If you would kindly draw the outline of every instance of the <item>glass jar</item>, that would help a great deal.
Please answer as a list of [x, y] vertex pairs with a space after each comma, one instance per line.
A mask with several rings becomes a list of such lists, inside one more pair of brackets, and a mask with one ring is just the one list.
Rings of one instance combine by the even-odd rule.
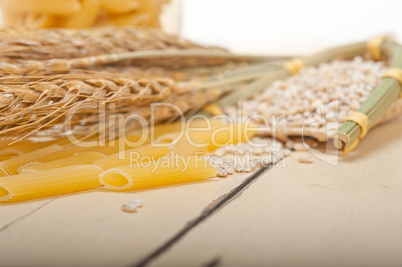
[[[2, 23], [3, 27], [10, 26], [23, 26], [37, 28], [87, 28], [99, 26], [122, 26], [126, 25], [150, 27], [155, 28], [161, 28], [161, 13], [170, 2], [170, 0], [2, 0], [0, 3], [2, 10]], [[172, 23], [170, 18], [169, 23]]]

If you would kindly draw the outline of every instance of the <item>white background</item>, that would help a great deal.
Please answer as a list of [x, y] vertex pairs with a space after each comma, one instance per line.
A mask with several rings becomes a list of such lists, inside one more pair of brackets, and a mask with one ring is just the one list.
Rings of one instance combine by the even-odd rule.
[[275, 54], [309, 54], [330, 47], [352, 42], [366, 40], [379, 35], [394, 34], [398, 40], [402, 41], [402, 0], [340, 0], [334, 1], [320, 0], [180, 0], [171, 0], [171, 4], [166, 9], [162, 17], [165, 30], [169, 32], [178, 33], [186, 38], [199, 42], [224, 46], [236, 52]]
[[365, 40], [377, 36], [391, 33], [395, 34], [398, 39], [402, 39], [402, 0], [384, 0], [380, 1], [362, 0], [339, 0], [335, 1], [315, 0], [279, 0], [275, 1], [267, 0], [181, 0], [181, 8], [180, 33], [185, 37], [195, 41], [224, 46], [238, 52], [260, 53], [307, 54], [330, 47], [352, 42]]

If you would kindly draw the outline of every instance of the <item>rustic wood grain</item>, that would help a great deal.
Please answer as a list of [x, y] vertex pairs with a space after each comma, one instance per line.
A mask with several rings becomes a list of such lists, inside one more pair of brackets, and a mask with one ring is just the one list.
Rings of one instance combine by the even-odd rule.
[[[298, 164], [298, 155], [294, 154], [287, 159], [285, 168], [276, 167], [257, 179], [237, 197], [188, 232], [152, 261], [150, 266], [337, 266], [400, 266], [402, 262], [402, 175], [400, 160], [402, 145], [402, 121], [396, 121], [373, 130], [350, 156], [341, 160], [338, 166], [332, 166], [315, 159], [313, 164]], [[11, 205], [0, 205], [0, 233], [0, 266], [134, 266], [185, 228], [186, 224], [196, 218], [212, 203], [241, 184], [250, 174], [242, 174], [200, 183], [127, 193], [106, 192], [101, 190]], [[132, 215], [120, 210], [121, 203], [136, 198], [144, 199], [144, 206]]]
[[241, 196], [194, 230], [163, 255], [154, 261], [150, 266], [202, 266], [213, 262], [220, 266], [402, 266], [402, 166], [401, 162], [402, 150], [402, 119], [373, 129], [350, 156], [342, 159], [338, 166], [334, 167], [315, 159], [313, 164], [302, 164], [297, 162], [298, 156], [294, 154], [288, 159], [286, 169], [274, 168], [256, 181]]
[[[212, 202], [220, 197], [242, 182], [249, 174], [232, 176], [227, 179], [215, 178], [210, 181], [127, 193], [120, 193], [98, 190], [63, 196], [53, 199], [47, 199], [17, 204], [0, 204], [0, 228], [5, 227], [0, 233], [0, 266], [19, 266], [23, 265], [46, 266], [126, 266], [138, 261], [149, 254], [166, 240], [185, 226], [187, 222], [198, 216]], [[135, 198], [144, 199], [144, 206], [135, 213], [126, 213], [121, 210], [121, 205], [125, 202]]]

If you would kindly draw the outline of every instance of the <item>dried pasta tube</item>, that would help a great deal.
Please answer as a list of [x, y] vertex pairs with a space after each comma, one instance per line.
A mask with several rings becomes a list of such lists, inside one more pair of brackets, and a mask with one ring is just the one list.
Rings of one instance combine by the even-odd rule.
[[155, 141], [156, 144], [170, 143], [174, 142], [179, 136], [180, 134], [179, 132], [176, 132], [172, 133], [167, 133], [157, 138]]
[[3, 12], [2, 11], [3, 21], [3, 27], [14, 26], [20, 26], [24, 24], [24, 15], [20, 13], [15, 11], [7, 10], [7, 12], [4, 12], [4, 10], [6, 9], [2, 8]]
[[104, 10], [108, 13], [113, 14], [121, 14], [130, 12], [139, 8], [140, 4], [138, 1], [132, 0], [101, 0], [101, 5]]
[[78, 147], [72, 148], [74, 147], [70, 148], [65, 148], [61, 150], [50, 153], [37, 158], [34, 161], [38, 163], [45, 163], [57, 160], [63, 159], [69, 157], [76, 155], [74, 154], [82, 153], [89, 150], [85, 150], [85, 148]]
[[[223, 127], [214, 128], [213, 132], [209, 138], [210, 142], [209, 150], [212, 151], [217, 149], [217, 148], [232, 144], [235, 144], [248, 141], [251, 137], [255, 135], [255, 124], [248, 124], [234, 123], [236, 124], [221, 126]], [[197, 136], [197, 134], [194, 135]]]
[[35, 162], [41, 163], [45, 163], [50, 162], [56, 160], [62, 159], [73, 156], [80, 153], [87, 153], [91, 152], [101, 154], [106, 156], [114, 154], [119, 152], [119, 150], [118, 146], [111, 146], [105, 145], [107, 146], [98, 146], [86, 148], [87, 147], [69, 146], [63, 148], [63, 150], [58, 151], [48, 154], [45, 155], [36, 159]]
[[188, 132], [186, 134], [187, 139], [192, 140], [199, 140], [203, 142], [208, 144], [208, 150], [213, 151], [220, 147], [228, 145], [247, 141], [255, 134], [255, 130], [254, 125], [248, 125], [236, 123], [237, 124], [214, 124], [208, 128], [201, 129], [193, 128], [188, 128]]
[[149, 140], [141, 141], [140, 140], [140, 136], [136, 135], [130, 135], [132, 136], [123, 137], [114, 141], [108, 143], [104, 146], [100, 146], [89, 148], [86, 151], [96, 152], [101, 153], [107, 156], [122, 152], [128, 150], [136, 148], [141, 148], [142, 146], [146, 146], [149, 144]]
[[188, 138], [184, 135], [177, 143], [173, 145], [172, 150], [175, 153], [182, 156], [200, 156], [205, 154], [209, 151], [208, 150], [209, 143], [204, 142], [200, 139], [198, 137]]
[[95, 188], [101, 185], [99, 182], [98, 177], [102, 172], [100, 169], [92, 165], [77, 165], [75, 166], [67, 167], [43, 171], [33, 172], [5, 177], [0, 177], [0, 202], [11, 202], [35, 199], [37, 198], [53, 196], [87, 190]]
[[39, 157], [43, 155], [62, 150], [62, 147], [58, 145], [51, 145], [28, 153], [0, 162], [0, 164], [9, 174], [13, 175], [18, 174], [18, 168], [26, 164], [33, 162]]
[[54, 16], [46, 14], [37, 15], [35, 14], [27, 14], [25, 18], [25, 26], [29, 27], [30, 28], [49, 28], [56, 27], [56, 24], [58, 20], [58, 18]]
[[144, 26], [149, 20], [149, 14], [147, 14], [139, 13], [139, 12], [135, 10], [128, 13], [121, 14], [117, 15], [108, 15], [107, 18], [114, 26], [123, 26], [127, 25], [136, 26]]
[[103, 185], [112, 190], [133, 190], [157, 187], [183, 183], [198, 181], [216, 176], [218, 172], [209, 162], [202, 157], [178, 157], [177, 159], [174, 157], [163, 157], [156, 161], [152, 161], [131, 166], [122, 166], [105, 171], [100, 176], [100, 181]]
[[9, 174], [2, 168], [0, 168], [0, 177], [9, 176]]
[[83, 152], [72, 156], [52, 161], [45, 163], [30, 164], [22, 166], [18, 169], [19, 173], [25, 173], [35, 171], [39, 171], [58, 168], [77, 165], [90, 164], [99, 159], [105, 157], [103, 154], [95, 152]]
[[4, 6], [4, 10], [21, 13], [47, 14], [56, 15], [61, 15], [65, 16], [77, 14], [81, 9], [81, 4], [79, 0], [27, 0], [3, 0]]
[[[193, 155], [197, 152], [202, 153], [209, 151], [213, 151], [220, 147], [241, 142], [245, 142], [255, 134], [255, 125], [235, 124], [225, 124], [222, 122], [214, 120], [204, 120], [201, 119], [189, 122], [189, 126], [185, 127], [182, 132], [168, 132], [168, 128], [159, 127], [159, 132], [160, 130], [166, 134], [159, 136], [156, 140], [156, 142], [165, 142], [163, 141], [177, 142], [173, 146], [173, 150], [178, 154], [189, 156]], [[175, 125], [170, 129], [175, 129], [179, 126]], [[180, 137], [179, 141], [175, 140]]]
[[166, 146], [162, 147], [154, 147], [150, 145], [146, 145], [144, 146], [124, 151], [96, 160], [93, 164], [104, 170], [105, 170], [119, 166], [136, 164], [141, 162], [158, 160], [161, 157], [169, 153], [170, 148]]
[[1, 142], [0, 143], [0, 150], [9, 149], [14, 149], [24, 153], [30, 152], [49, 145], [54, 144], [53, 142], [34, 142], [27, 140], [18, 141], [18, 142], [11, 144], [12, 140], [5, 140]]
[[77, 149], [83, 152], [97, 152], [101, 153], [105, 155], [109, 155], [113, 154], [129, 149], [143, 146], [150, 143], [150, 140], [145, 136], [144, 140], [141, 135], [134, 134], [123, 137], [116, 139], [101, 145], [99, 141], [97, 146], [85, 147], [80, 144], [70, 143], [62, 147], [65, 149]]
[[149, 144], [151, 140], [146, 135], [132, 134], [133, 135], [129, 135], [118, 138], [115, 142], [109, 142], [109, 146], [117, 146], [121, 149], [117, 152], [134, 148], [141, 147], [141, 146]]
[[66, 28], [87, 28], [93, 26], [95, 22], [99, 12], [100, 8], [100, 0], [82, 0], [82, 7], [81, 11], [77, 14], [68, 18], [64, 26]]
[[201, 128], [205, 130], [211, 130], [215, 128], [222, 127], [226, 124], [218, 120], [196, 118], [189, 121], [185, 122], [187, 123], [183, 123], [180, 121], [175, 123], [169, 124], [162, 124], [154, 126], [149, 129], [149, 137], [154, 139], [154, 141], [167, 134], [173, 134], [170, 136], [174, 139], [183, 137], [182, 133], [190, 129], [193, 131], [197, 131], [198, 128]]
[[149, 127], [149, 131], [148, 133], [149, 137], [152, 137], [156, 139], [165, 134], [179, 132], [185, 129], [185, 123], [183, 123], [180, 121], [178, 122], [177, 122], [169, 124], [157, 124], [159, 125]]
[[22, 154], [22, 152], [16, 149], [10, 148], [6, 149], [4, 149], [0, 150], [0, 161], [6, 160], [11, 158]]
[[160, 8], [156, 0], [138, 0], [140, 1], [140, 5], [138, 9], [137, 10], [138, 13], [143, 14], [148, 14], [149, 18], [144, 26], [159, 28], [160, 28], [159, 14]]
[[71, 141], [68, 137], [65, 137], [61, 138], [51, 141], [52, 144], [57, 144], [61, 146], [64, 146], [73, 145]]

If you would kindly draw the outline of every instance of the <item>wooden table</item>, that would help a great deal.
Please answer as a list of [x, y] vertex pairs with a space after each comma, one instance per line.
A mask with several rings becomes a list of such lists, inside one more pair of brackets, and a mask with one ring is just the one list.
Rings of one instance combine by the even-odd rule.
[[[286, 168], [274, 167], [261, 175], [241, 174], [199, 183], [127, 193], [117, 193], [100, 190], [17, 204], [0, 205], [0, 266], [240, 266], [402, 266], [402, 120], [397, 120], [372, 130], [349, 156], [341, 159], [338, 166], [332, 166], [317, 159], [311, 164], [297, 163], [298, 153], [286, 159]], [[121, 204], [136, 197], [144, 200], [144, 206], [135, 213], [125, 213], [120, 210]]]

